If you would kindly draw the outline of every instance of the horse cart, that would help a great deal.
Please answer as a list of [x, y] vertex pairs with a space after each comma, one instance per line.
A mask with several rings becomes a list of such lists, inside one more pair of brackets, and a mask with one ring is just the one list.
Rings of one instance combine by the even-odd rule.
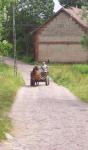
[[44, 72], [40, 72], [42, 71], [35, 66], [33, 70], [31, 72], [30, 78], [31, 76], [30, 81], [30, 85], [33, 86], [37, 85], [38, 87], [39, 83], [40, 82], [45, 82], [45, 85], [48, 86], [49, 84], [49, 78], [48, 73]]

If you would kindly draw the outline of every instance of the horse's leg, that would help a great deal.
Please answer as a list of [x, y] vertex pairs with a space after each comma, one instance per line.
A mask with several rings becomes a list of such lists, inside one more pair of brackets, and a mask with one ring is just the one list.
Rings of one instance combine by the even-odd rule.
[[36, 80], [36, 86], [40, 85], [39, 84], [38, 80], [37, 82]]
[[37, 86], [37, 81], [35, 81], [35, 85]]
[[37, 80], [37, 86], [39, 86], [39, 82]]

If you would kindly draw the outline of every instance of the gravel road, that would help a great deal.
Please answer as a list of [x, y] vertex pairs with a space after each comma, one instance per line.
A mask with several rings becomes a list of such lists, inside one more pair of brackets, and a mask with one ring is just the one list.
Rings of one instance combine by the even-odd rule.
[[[64, 87], [60, 85], [55, 84], [51, 79], [49, 87], [44, 85], [46, 84], [42, 83], [36, 87], [30, 87], [30, 71], [32, 70], [32, 66], [31, 65], [27, 65], [23, 63], [18, 62], [18, 69], [21, 73], [25, 81], [25, 86], [21, 88], [18, 92], [16, 96], [15, 102], [10, 113], [10, 118], [11, 116], [13, 126], [13, 130], [6, 141], [0, 145], [0, 150], [88, 150], [88, 105], [82, 102], [75, 97], [69, 90]], [[13, 61], [7, 58], [6, 63], [11, 64], [13, 64]]]

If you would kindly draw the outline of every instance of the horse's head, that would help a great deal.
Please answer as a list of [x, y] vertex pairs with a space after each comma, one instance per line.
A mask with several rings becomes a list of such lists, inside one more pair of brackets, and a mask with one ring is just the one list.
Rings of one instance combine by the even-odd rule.
[[38, 66], [34, 66], [33, 71], [32, 70], [33, 74], [37, 73], [35, 72], [39, 70]]

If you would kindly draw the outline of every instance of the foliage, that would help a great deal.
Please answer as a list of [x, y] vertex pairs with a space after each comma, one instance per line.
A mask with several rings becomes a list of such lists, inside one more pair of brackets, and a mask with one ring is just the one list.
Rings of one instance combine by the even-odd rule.
[[60, 85], [61, 84], [68, 88], [77, 96], [82, 100], [86, 102], [88, 102], [88, 83], [87, 85], [88, 79], [88, 65], [86, 64], [63, 64], [59, 65], [52, 65], [49, 67], [50, 75], [54, 80], [56, 83]]
[[0, 55], [6, 56], [11, 53], [12, 47], [12, 43], [11, 45], [8, 41], [4, 40], [1, 42], [0, 43]]
[[88, 51], [88, 35], [84, 35], [81, 40], [81, 44], [86, 48], [87, 48]]
[[[88, 32], [82, 37], [81, 42], [81, 43], [88, 51]], [[84, 7], [83, 5], [82, 10], [82, 16], [81, 16], [83, 20], [84, 18], [87, 22], [88, 24], [88, 7]]]
[[59, 0], [60, 4], [66, 7], [72, 6], [76, 7], [77, 5], [80, 9], [81, 7], [82, 6], [88, 6], [88, 1], [86, 0]]
[[22, 56], [24, 57], [19, 57], [19, 58], [21, 61], [29, 64], [30, 63], [31, 64], [35, 64], [35, 61], [33, 57], [31, 56]]
[[3, 30], [3, 24], [2, 26], [4, 19], [5, 21], [7, 11], [6, 10], [7, 6], [8, 8], [12, 2], [15, 2], [15, 0], [0, 0], [0, 41], [2, 37], [1, 35]]
[[[33, 41], [33, 32], [42, 24], [51, 16], [53, 15], [53, 12], [54, 4], [53, 0], [19, 0], [17, 4], [16, 5], [16, 28], [17, 46], [17, 54], [20, 55], [25, 55], [27, 56], [31, 54], [32, 56], [33, 48], [34, 48]], [[9, 42], [13, 43], [12, 42], [13, 37], [12, 39], [13, 34], [12, 27], [13, 20], [12, 15], [12, 6], [11, 4], [8, 8], [7, 6], [7, 18], [4, 22], [3, 24], [4, 30], [2, 39], [3, 38], [5, 38], [10, 41]]]
[[32, 0], [34, 1], [30, 0], [0, 0], [0, 41], [4, 41], [2, 40], [4, 39], [10, 42], [11, 43], [13, 43], [13, 14], [12, 16], [13, 10], [13, 5], [17, 6], [16, 7], [16, 12], [15, 16], [16, 20], [16, 28], [17, 46], [17, 55], [24, 55], [28, 56], [33, 55], [33, 47], [34, 49], [33, 40], [33, 32], [44, 22], [51, 16], [52, 16], [53, 12], [54, 4], [53, 0]]
[[0, 140], [5, 138], [5, 133], [9, 131], [11, 127], [11, 122], [7, 115], [7, 111], [8, 113], [13, 103], [14, 95], [15, 97], [16, 92], [18, 89], [23, 83], [23, 81], [19, 75], [18, 76], [17, 78], [14, 78], [13, 73], [13, 69], [10, 67], [6, 65], [2, 65], [4, 64], [0, 65], [0, 86], [1, 84], [0, 89]]
[[86, 20], [88, 23], [88, 6], [82, 6], [82, 11], [81, 18]]
[[[41, 20], [45, 20], [49, 18], [49, 15], [50, 17], [53, 13], [53, 10], [54, 4], [52, 0], [20, 0], [18, 6], [20, 10], [20, 11], [22, 14], [23, 17], [25, 14], [25, 17], [29, 16], [29, 20], [31, 20], [31, 22], [38, 23], [39, 23], [39, 26], [41, 21]], [[25, 19], [24, 17], [23, 19]]]

